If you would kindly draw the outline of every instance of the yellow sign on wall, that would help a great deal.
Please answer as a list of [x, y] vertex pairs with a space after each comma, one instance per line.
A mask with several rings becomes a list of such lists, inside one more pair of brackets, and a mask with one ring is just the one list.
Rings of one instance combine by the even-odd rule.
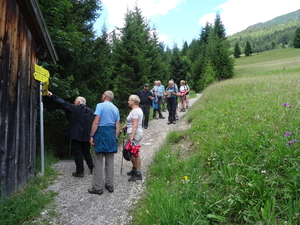
[[46, 83], [49, 79], [50, 75], [49, 71], [40, 66], [36, 64], [35, 65], [35, 70], [34, 75], [33, 73], [35, 79], [41, 82]]
[[44, 83], [42, 87], [42, 96], [43, 96], [47, 95], [48, 91], [49, 79], [50, 75], [49, 71], [40, 66], [39, 67], [36, 63], [35, 65], [35, 70], [34, 75], [33, 73], [35, 79], [43, 83]]

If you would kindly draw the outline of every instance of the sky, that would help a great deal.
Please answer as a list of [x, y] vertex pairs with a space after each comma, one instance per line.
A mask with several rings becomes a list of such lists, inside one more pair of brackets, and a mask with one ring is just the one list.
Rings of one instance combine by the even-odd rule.
[[282, 1], [266, 0], [101, 0], [103, 11], [101, 11], [101, 15], [94, 25], [94, 28], [99, 36], [101, 35], [101, 27], [105, 24], [109, 32], [116, 27], [124, 27], [124, 20], [127, 9], [132, 10], [136, 4], [141, 10], [142, 14], [148, 21], [151, 28], [155, 27], [161, 42], [163, 42], [171, 48], [176, 44], [180, 49], [186, 40], [189, 45], [193, 39], [198, 39], [202, 28], [208, 22], [213, 23], [217, 13], [219, 13], [228, 37], [229, 36], [245, 29], [249, 26], [261, 22], [265, 22], [274, 18], [300, 9], [300, 0], [286, 0]]

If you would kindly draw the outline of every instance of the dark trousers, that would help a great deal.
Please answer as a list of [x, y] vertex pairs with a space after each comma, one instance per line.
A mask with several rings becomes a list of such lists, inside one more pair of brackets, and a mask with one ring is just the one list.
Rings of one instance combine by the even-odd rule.
[[153, 118], [157, 117], [156, 116], [157, 111], [160, 118], [161, 116], [162, 118], [162, 115], [160, 107], [161, 97], [158, 97], [158, 109], [154, 109], [153, 112]]
[[176, 121], [175, 116], [177, 105], [177, 98], [175, 98], [169, 97], [167, 100], [168, 108], [169, 114], [168, 119], [170, 122], [175, 121]]
[[74, 158], [76, 166], [76, 172], [80, 173], [84, 172], [84, 168], [83, 157], [84, 157], [89, 169], [91, 169], [94, 167], [92, 157], [90, 153], [90, 146], [89, 142], [84, 142], [72, 139], [71, 146], [74, 156]]
[[143, 126], [148, 126], [149, 117], [150, 109], [150, 105], [148, 104], [140, 104], [140, 108], [142, 109], [144, 116], [143, 121], [144, 119]]

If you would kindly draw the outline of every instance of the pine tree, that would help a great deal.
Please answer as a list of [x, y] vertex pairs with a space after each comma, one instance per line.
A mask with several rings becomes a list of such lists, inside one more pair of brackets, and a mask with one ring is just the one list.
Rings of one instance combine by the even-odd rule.
[[223, 40], [227, 39], [226, 38], [225, 28], [221, 20], [220, 14], [218, 13], [217, 12], [216, 17], [214, 21], [214, 25], [213, 29], [218, 38], [222, 39]]
[[300, 48], [300, 28], [297, 28], [295, 32], [295, 35], [293, 41], [293, 46], [296, 48]]
[[173, 48], [172, 57], [170, 63], [170, 72], [172, 77], [171, 78], [177, 83], [181, 80], [186, 80], [186, 76], [190, 70], [190, 67], [188, 61], [183, 59], [180, 55], [180, 52], [177, 46], [175, 45]]
[[244, 52], [245, 50], [245, 56], [250, 56], [252, 53], [252, 49], [249, 41], [247, 40], [245, 48]]
[[234, 58], [239, 58], [241, 54], [240, 46], [239, 46], [238, 42], [235, 43], [234, 54]]
[[181, 52], [181, 56], [187, 56], [188, 52], [188, 45], [186, 41], [185, 41], [182, 48]]
[[164, 69], [162, 63], [161, 46], [159, 45], [157, 36], [155, 32], [152, 32], [146, 20], [142, 15], [141, 11], [137, 6], [132, 10], [128, 10], [125, 16], [125, 22], [124, 27], [120, 28], [119, 27], [120, 37], [114, 40], [113, 53], [113, 85], [114, 83], [113, 91], [115, 95], [114, 103], [118, 106], [122, 115], [127, 115], [128, 109], [127, 100], [130, 94], [135, 94], [143, 87], [144, 83], [152, 83], [155, 79], [162, 78]]

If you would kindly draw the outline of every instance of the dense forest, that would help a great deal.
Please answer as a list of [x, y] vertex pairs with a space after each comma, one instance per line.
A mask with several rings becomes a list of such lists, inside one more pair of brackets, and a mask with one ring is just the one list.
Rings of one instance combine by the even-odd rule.
[[[144, 83], [152, 84], [156, 80], [161, 80], [165, 86], [169, 80], [173, 78], [178, 85], [180, 80], [185, 80], [194, 91], [199, 92], [213, 82], [233, 77], [234, 61], [230, 48], [230, 44], [233, 37], [226, 37], [225, 28], [218, 13], [213, 24], [208, 23], [199, 31], [199, 38], [194, 40], [190, 43], [185, 42], [181, 50], [175, 45], [171, 49], [158, 41], [155, 27], [150, 27], [137, 4], [133, 9], [129, 9], [124, 17], [124, 27], [119, 27], [109, 33], [104, 23], [99, 37], [93, 29], [94, 21], [101, 15], [102, 3], [97, 0], [86, 0], [82, 1], [72, 0], [38, 0], [59, 58], [58, 64], [52, 64], [40, 61], [40, 65], [49, 70], [51, 75], [49, 89], [62, 98], [71, 102], [79, 95], [84, 96], [87, 100], [87, 106], [93, 109], [100, 100], [103, 92], [107, 90], [112, 90], [116, 96], [114, 102], [121, 112], [122, 120], [128, 112], [127, 99], [130, 94], [136, 94], [138, 90], [142, 88]], [[53, 146], [54, 150], [58, 152], [63, 151], [63, 141], [60, 134], [68, 124], [64, 112], [44, 96], [45, 108], [45, 128], [46, 144]], [[249, 40], [255, 50], [258, 48], [253, 39]], [[241, 36], [238, 41], [244, 41], [249, 37]]]

